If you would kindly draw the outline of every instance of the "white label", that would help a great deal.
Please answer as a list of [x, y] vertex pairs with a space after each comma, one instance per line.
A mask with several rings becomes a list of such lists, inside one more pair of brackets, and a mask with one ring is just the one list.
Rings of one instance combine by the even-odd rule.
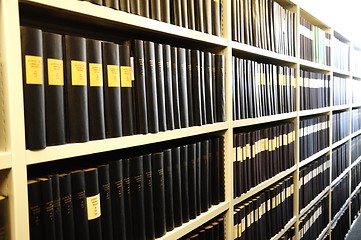
[[100, 198], [100, 194], [98, 194], [94, 196], [87, 197], [87, 204], [88, 220], [92, 220], [97, 218], [101, 216]]

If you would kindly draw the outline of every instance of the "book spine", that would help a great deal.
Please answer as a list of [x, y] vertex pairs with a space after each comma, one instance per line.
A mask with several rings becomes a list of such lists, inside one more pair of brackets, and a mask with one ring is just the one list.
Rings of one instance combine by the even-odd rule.
[[42, 204], [42, 231], [43, 239], [55, 240], [56, 239], [55, 234], [55, 226], [54, 211], [53, 198], [52, 183], [52, 179], [50, 178], [40, 178], [39, 180], [40, 188], [41, 192], [40, 193]]
[[54, 214], [55, 230], [55, 239], [58, 240], [62, 240], [63, 238], [63, 231], [62, 220], [61, 197], [60, 188], [59, 175], [55, 174], [48, 177], [51, 178], [52, 185], [53, 203]]
[[173, 193], [173, 184], [172, 163], [172, 153], [170, 149], [168, 149], [163, 152], [164, 164], [164, 184], [165, 200], [166, 220], [166, 231], [170, 231], [174, 229], [174, 214]]
[[179, 97], [180, 119], [180, 123], [182, 128], [190, 127], [189, 126], [189, 118], [188, 114], [189, 110], [188, 104], [187, 81], [187, 75], [186, 54], [186, 49], [182, 48], [178, 48], [177, 54], [178, 60], [177, 58], [178, 66], [178, 83]]
[[196, 206], [197, 216], [201, 214], [201, 163], [202, 155], [201, 146], [201, 142], [197, 142], [196, 145], [196, 201], [197, 199]]
[[193, 102], [193, 106], [194, 126], [198, 126], [202, 125], [202, 119], [201, 98], [201, 82], [200, 61], [200, 54], [198, 50], [192, 50], [192, 84]]
[[189, 126], [193, 126], [194, 124], [194, 116], [193, 101], [192, 74], [193, 74], [192, 69], [192, 50], [188, 49], [186, 49], [186, 72], [187, 70], [186, 84], [187, 90], [186, 88], [187, 94], [188, 110], [188, 114], [189, 120], [188, 118]]
[[[211, 0], [211, 5], [212, 11], [211, 9], [212, 15], [211, 14], [212, 23], [212, 31], [213, 35], [220, 36], [221, 36], [221, 1], [217, 0]], [[233, 8], [235, 8], [234, 5]], [[235, 25], [235, 22], [234, 23]]]
[[104, 103], [103, 72], [101, 42], [96, 40], [87, 39], [86, 42], [87, 62], [88, 92], [88, 100], [89, 128], [89, 136], [90, 140], [105, 139], [105, 130], [104, 107]]
[[201, 212], [205, 212], [208, 210], [209, 200], [209, 150], [209, 140], [205, 140], [201, 142], [201, 192]]
[[217, 92], [216, 98], [217, 102], [217, 114], [216, 119], [217, 117], [217, 122], [223, 122], [226, 120], [225, 103], [225, 56], [223, 55], [216, 55], [216, 86], [215, 86], [218, 91]]
[[150, 18], [150, 7], [149, 0], [139, 0], [140, 11], [140, 15], [147, 18]]
[[183, 223], [184, 223], [188, 222], [190, 218], [189, 215], [189, 198], [188, 169], [188, 145], [185, 145], [180, 147], [180, 158], [181, 178], [181, 182], [182, 202], [182, 215]]
[[[124, 11], [130, 13], [131, 5], [130, 6], [130, 1], [128, 0], [120, 0], [119, 3], [119, 10]], [[109, 0], [112, 1], [118, 2], [117, 0]], [[105, 1], [110, 1], [108, 0], [102, 0]], [[117, 8], [115, 7], [114, 7], [115, 9]]]
[[160, 0], [160, 5], [161, 19], [159, 19], [163, 22], [169, 23], [171, 22], [170, 9], [171, 9], [170, 5], [170, 1], [168, 0]]
[[64, 77], [63, 54], [62, 36], [58, 34], [43, 32], [44, 77], [45, 95], [45, 110], [46, 132], [46, 145], [48, 146], [65, 144], [66, 140], [65, 131], [64, 104]]
[[173, 98], [173, 102], [174, 120], [174, 124], [176, 129], [177, 129], [181, 128], [180, 101], [179, 90], [179, 86], [178, 82], [179, 82], [178, 62], [178, 52], [176, 47], [172, 47], [171, 50], [171, 58], [172, 74], [172, 78]]
[[7, 216], [9, 209], [8, 197], [7, 197], [0, 195], [0, 212], [2, 213], [0, 216], [0, 238], [1, 240], [5, 240], [8, 239], [8, 220]]
[[211, 146], [212, 146], [211, 152], [212, 150], [212, 157], [210, 165], [211, 165], [212, 173], [211, 183], [212, 189], [211, 194], [212, 192], [212, 201], [211, 201], [213, 205], [217, 205], [220, 201], [221, 183], [224, 179], [220, 177], [222, 176], [220, 170], [223, 163], [223, 159], [221, 157], [220, 151], [222, 151], [220, 142], [220, 138], [214, 138], [210, 141], [212, 142]]
[[68, 239], [75, 240], [75, 230], [74, 219], [73, 202], [71, 184], [71, 178], [70, 174], [63, 173], [65, 174], [59, 174], [59, 179], [60, 191], [61, 201], [62, 219], [62, 223], [63, 239]]
[[[161, 8], [161, 0], [153, 0], [148, 2], [150, 2], [150, 17], [155, 20], [159, 20], [160, 22], [161, 18], [161, 13], [162, 9]], [[165, 9], [164, 10], [165, 12]]]
[[143, 155], [143, 164], [145, 180], [144, 190], [145, 212], [146, 239], [155, 239], [155, 226], [154, 219], [155, 215], [154, 211], [153, 190], [153, 182], [152, 177], [153, 179], [152, 167], [151, 154], [147, 154]]
[[176, 147], [172, 149], [172, 164], [173, 186], [173, 190], [174, 196], [173, 194], [174, 214], [174, 219], [175, 227], [177, 227], [181, 225], [183, 220], [182, 211], [182, 192], [181, 171], [181, 163], [180, 158], [181, 156], [180, 147]]
[[26, 148], [31, 150], [42, 149], [46, 148], [46, 138], [45, 115], [45, 101], [44, 90], [43, 67], [43, 50], [42, 31], [39, 29], [21, 26], [21, 33], [22, 65], [23, 78], [24, 98], [25, 127], [26, 143]]
[[165, 93], [165, 83], [164, 72], [163, 49], [163, 45], [161, 44], [155, 44], [156, 75], [157, 97], [158, 109], [158, 113], [159, 131], [163, 131], [167, 130], [166, 100]]
[[206, 121], [207, 124], [211, 124], [215, 122], [214, 120], [213, 111], [213, 87], [212, 82], [213, 84], [212, 75], [212, 66], [211, 64], [212, 60], [212, 56], [210, 52], [205, 52], [204, 55], [204, 68], [203, 66], [204, 71], [205, 93], [206, 103], [205, 101]]
[[118, 10], [121, 10], [126, 11], [122, 8], [124, 8], [124, 4], [123, 6], [122, 3], [125, 4], [122, 2], [126, 2], [126, 0], [122, 0], [120, 1], [121, 5], [119, 7], [119, 1], [117, 0], [103, 0], [103, 4], [104, 6]]
[[171, 47], [168, 45], [163, 45], [164, 73], [165, 96], [166, 112], [167, 130], [172, 130], [175, 128], [174, 119], [174, 110], [173, 95], [172, 70], [171, 51]]
[[133, 205], [131, 196], [132, 188], [135, 186], [131, 186], [131, 179], [132, 177], [130, 173], [130, 160], [131, 159], [127, 158], [122, 160], [123, 177], [124, 181], [123, 180], [124, 188], [124, 201], [125, 221], [126, 235], [126, 239], [132, 240], [134, 239], [133, 234], [133, 220], [132, 205]]
[[133, 14], [140, 15], [140, 0], [130, 0], [130, 12]]
[[189, 215], [190, 219], [192, 219], [196, 218], [197, 214], [197, 201], [196, 174], [196, 145], [195, 143], [193, 144], [189, 144], [188, 147], [188, 176], [189, 206]]

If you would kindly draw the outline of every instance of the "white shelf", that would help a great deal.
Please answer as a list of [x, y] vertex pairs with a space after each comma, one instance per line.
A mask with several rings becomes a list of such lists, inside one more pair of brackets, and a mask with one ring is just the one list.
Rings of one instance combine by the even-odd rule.
[[355, 132], [350, 135], [350, 139], [354, 138], [355, 137], [356, 137], [361, 134], [361, 130], [359, 130]]
[[350, 167], [351, 169], [357, 165], [361, 160], [361, 156], [359, 156], [351, 165]]
[[336, 148], [345, 143], [349, 140], [349, 135], [340, 140], [332, 144], [331, 149], [334, 150], [332, 149]]
[[306, 213], [320, 200], [327, 194], [330, 188], [328, 185], [322, 192], [317, 195], [317, 197], [316, 197], [305, 207], [301, 210], [299, 216], [301, 217]]
[[332, 70], [333, 69], [329, 66], [323, 64], [317, 63], [302, 59], [299, 59], [299, 62], [301, 69], [309, 69], [317, 71], [322, 71], [331, 72]]
[[185, 223], [171, 231], [166, 233], [165, 235], [160, 238], [157, 238], [157, 240], [172, 240], [177, 239], [181, 237], [207, 222], [212, 219], [216, 217], [222, 213], [228, 210], [229, 206], [229, 202], [224, 202], [217, 205], [211, 207], [208, 211], [201, 214], [201, 215], [194, 219], [189, 221], [190, 222]]
[[334, 75], [336, 74], [336, 75], [340, 76], [340, 75], [344, 77], [351, 77], [352, 73], [350, 71], [338, 69], [337, 68], [333, 68], [332, 70]]
[[281, 238], [296, 222], [297, 217], [295, 215], [284, 227], [282, 230], [273, 237], [272, 236], [271, 240], [277, 240]]
[[6, 152], [2, 152], [4, 153], [0, 153], [0, 170], [7, 169], [11, 168], [12, 167], [11, 154], [12, 153]]
[[334, 227], [334, 223], [335, 224], [337, 223], [339, 219], [345, 211], [347, 206], [349, 202], [349, 197], [340, 209], [335, 215], [331, 222], [331, 226]]
[[317, 240], [323, 240], [323, 238], [328, 231], [331, 225], [330, 222], [323, 230], [318, 237]]
[[361, 187], [361, 183], [359, 183], [359, 184], [356, 188], [351, 194], [350, 196], [350, 200], [357, 194]]
[[328, 107], [324, 108], [320, 108], [307, 110], [303, 110], [299, 112], [299, 116], [301, 117], [313, 115], [321, 114], [330, 112], [332, 109], [331, 107]]
[[298, 164], [299, 168], [301, 168], [306, 165], [310, 163], [318, 158], [322, 156], [330, 151], [330, 148], [328, 147], [324, 149], [309, 157], [302, 161]]
[[26, 153], [27, 165], [34, 164], [73, 157], [120, 149], [144, 145], [182, 138], [220, 131], [227, 129], [228, 125], [225, 121], [221, 123], [211, 124], [200, 126], [161, 132], [153, 134], [137, 135], [101, 140], [89, 141], [90, 142], [68, 144], [48, 147], [42, 150], [34, 151], [27, 150]]
[[361, 103], [354, 103], [356, 104], [352, 104], [352, 108], [357, 108], [361, 107]]
[[247, 199], [256, 194], [275, 183], [279, 181], [287, 176], [291, 174], [296, 170], [296, 166], [291, 167], [291, 168], [284, 171], [265, 181], [250, 189], [250, 190], [238, 197], [233, 200], [233, 205], [236, 205]]
[[335, 187], [344, 176], [348, 174], [349, 168], [349, 167], [345, 169], [337, 178], [333, 180], [331, 184], [331, 188]]
[[290, 113], [280, 114], [276, 115], [266, 116], [255, 118], [253, 118], [238, 120], [233, 121], [233, 128], [243, 127], [258, 124], [267, 123], [271, 122], [280, 121], [288, 119], [296, 118], [297, 117], [297, 113], [296, 112], [292, 112]]
[[350, 104], [346, 104], [344, 105], [340, 105], [332, 106], [332, 111], [336, 111], [345, 110], [349, 109], [351, 106]]

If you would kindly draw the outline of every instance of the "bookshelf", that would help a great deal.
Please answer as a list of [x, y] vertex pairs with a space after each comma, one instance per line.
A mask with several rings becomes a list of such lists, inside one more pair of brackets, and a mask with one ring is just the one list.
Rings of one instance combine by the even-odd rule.
[[[82, 1], [40, 0], [21, 0], [17, 1], [0, 1], [0, 130], [1, 134], [0, 145], [0, 194], [9, 196], [9, 225], [8, 234], [15, 240], [29, 239], [29, 209], [26, 203], [28, 198], [27, 183], [29, 167], [36, 168], [65, 159], [159, 143], [168, 143], [169, 141], [213, 134], [224, 137], [225, 201], [211, 208], [194, 219], [167, 233], [159, 239], [178, 239], [217, 216], [221, 215], [225, 216], [225, 239], [234, 239], [234, 221], [233, 214], [235, 205], [249, 199], [285, 178], [293, 176], [294, 191], [293, 204], [293, 217], [271, 240], [280, 239], [290, 228], [295, 227], [296, 239], [300, 239], [298, 232], [301, 217], [306, 214], [311, 207], [325, 197], [329, 197], [329, 222], [316, 239], [323, 239], [327, 235], [331, 235], [331, 230], [343, 214], [347, 214], [351, 223], [351, 213], [345, 209], [350, 208], [352, 198], [360, 188], [360, 183], [352, 193], [348, 190], [347, 200], [331, 220], [332, 188], [337, 185], [344, 176], [351, 178], [351, 171], [361, 160], [360, 156], [351, 165], [351, 140], [361, 134], [361, 130], [352, 133], [352, 109], [361, 107], [361, 101], [350, 101], [353, 93], [351, 83], [345, 93], [349, 98], [346, 104], [333, 106], [332, 84], [330, 84], [330, 105], [322, 108], [300, 110], [300, 74], [301, 70], [325, 74], [331, 77], [335, 76], [345, 78], [347, 83], [354, 81], [360, 82], [361, 61], [357, 58], [361, 55], [361, 49], [340, 33], [308, 11], [307, 6], [302, 6], [302, 1], [290, 0], [275, 0], [279, 5], [295, 14], [295, 56], [286, 55], [232, 40], [232, 1], [222, 1], [222, 27], [221, 36], [216, 36], [162, 22]], [[74, 23], [75, 27], [86, 26], [105, 30], [105, 39], [113, 39], [115, 35], [126, 33], [126, 38], [132, 37], [163, 43], [173, 43], [177, 46], [189, 47], [193, 49], [205, 50], [224, 55], [226, 60], [226, 121], [216, 123], [142, 135], [137, 135], [48, 147], [37, 151], [26, 150], [25, 139], [23, 91], [21, 67], [20, 22], [24, 21], [25, 15], [27, 23], [38, 22], [51, 16], [52, 21], [43, 24], [47, 28], [57, 27], [65, 31], [72, 27], [62, 25], [61, 20], [66, 20], [66, 23]], [[232, 166], [233, 158], [233, 134], [240, 129], [279, 123], [292, 122], [295, 127], [294, 165], [289, 168], [260, 183], [238, 197], [233, 197], [234, 174]], [[247, 118], [233, 121], [232, 108], [232, 75], [232, 57], [237, 57], [262, 63], [267, 63], [294, 68], [295, 74], [295, 111], [255, 118]], [[330, 185], [321, 192], [302, 210], [299, 206], [299, 177], [300, 169], [312, 163], [327, 153], [332, 163], [332, 150], [346, 143], [349, 145], [348, 166], [333, 182], [330, 173]], [[349, 50], [345, 57], [349, 62], [348, 70], [333, 67], [333, 45], [335, 41], [331, 41], [331, 65], [300, 59], [300, 16], [305, 19], [345, 45]], [[301, 161], [300, 156], [300, 121], [305, 117], [325, 116], [329, 116], [329, 137], [327, 147]], [[336, 111], [348, 112], [349, 126], [347, 136], [332, 144], [332, 114]], [[101, 30], [94, 30], [92, 34], [103, 34]]]

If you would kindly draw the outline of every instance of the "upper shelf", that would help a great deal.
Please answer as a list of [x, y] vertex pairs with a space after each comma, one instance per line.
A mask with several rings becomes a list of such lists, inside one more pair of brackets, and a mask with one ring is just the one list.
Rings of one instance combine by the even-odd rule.
[[272, 122], [285, 120], [295, 118], [297, 117], [297, 113], [295, 112], [289, 112], [291, 113], [278, 114], [276, 115], [266, 116], [255, 118], [251, 118], [247, 119], [237, 120], [233, 122], [233, 127], [235, 128], [248, 126], [258, 124], [267, 123]]
[[323, 64], [317, 63], [312, 62], [307, 60], [301, 59], [299, 59], [299, 62], [302, 69], [310, 70], [315, 71], [331, 72], [332, 70], [333, 69], [329, 66]]

